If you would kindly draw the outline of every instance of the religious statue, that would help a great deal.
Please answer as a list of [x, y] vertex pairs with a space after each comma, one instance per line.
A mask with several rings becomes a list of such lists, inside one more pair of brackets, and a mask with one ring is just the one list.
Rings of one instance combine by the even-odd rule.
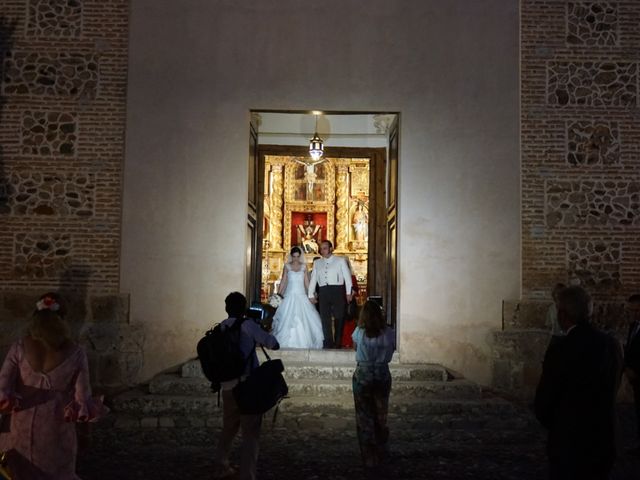
[[359, 202], [357, 207], [354, 213], [352, 218], [353, 222], [352, 224], [354, 229], [355, 235], [355, 240], [358, 242], [363, 242], [367, 241], [368, 237], [368, 217], [367, 213], [363, 207], [363, 203]]
[[302, 199], [311, 201], [316, 200], [320, 200], [322, 188], [313, 188], [319, 178], [324, 178], [315, 167], [322, 163], [327, 159], [314, 160], [307, 158], [294, 158], [295, 162], [296, 162], [303, 166], [304, 170], [303, 178], [307, 183], [306, 193], [303, 196], [301, 191], [297, 195], [298, 199]]
[[299, 241], [305, 253], [310, 254], [317, 254], [319, 251], [319, 245], [317, 239], [321, 229], [321, 225], [315, 225], [309, 215], [304, 223], [297, 226]]

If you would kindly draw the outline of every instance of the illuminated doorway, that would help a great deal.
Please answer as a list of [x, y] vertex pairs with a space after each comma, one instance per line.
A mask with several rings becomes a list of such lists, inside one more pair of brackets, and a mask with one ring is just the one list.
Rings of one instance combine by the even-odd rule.
[[[303, 249], [309, 266], [317, 255], [320, 242], [325, 239], [332, 241], [335, 253], [348, 258], [360, 289], [360, 302], [370, 296], [382, 297], [389, 323], [395, 325], [397, 289], [396, 245], [397, 239], [397, 148], [398, 114], [326, 114], [323, 118], [332, 128], [318, 131], [327, 143], [340, 144], [325, 147], [324, 160], [315, 166], [310, 175], [305, 160], [309, 155], [307, 132], [285, 134], [284, 130], [296, 130], [285, 123], [280, 132], [274, 132], [275, 127], [264, 124], [265, 117], [273, 116], [300, 124], [299, 120], [309, 113], [273, 112], [254, 112], [252, 118], [249, 169], [249, 210], [247, 234], [247, 259], [246, 286], [249, 299], [265, 301], [277, 290], [283, 266], [290, 248], [297, 245]], [[365, 133], [352, 133], [363, 118], [372, 124]], [[386, 123], [382, 128], [374, 122], [382, 117]], [[284, 144], [265, 143], [274, 140]]]

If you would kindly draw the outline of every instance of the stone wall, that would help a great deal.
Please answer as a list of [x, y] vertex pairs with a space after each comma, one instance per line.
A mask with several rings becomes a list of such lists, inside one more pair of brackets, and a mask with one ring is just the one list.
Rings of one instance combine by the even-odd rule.
[[640, 111], [639, 106], [640, 52], [640, 1], [625, 1], [522, 0], [521, 5], [521, 128], [522, 172], [522, 299], [550, 299], [550, 290], [556, 282], [580, 281], [597, 299], [614, 301], [640, 290], [640, 235]]
[[[550, 338], [550, 327], [545, 324], [549, 302], [535, 301], [514, 301], [503, 303], [503, 326], [501, 331], [492, 332], [493, 357], [492, 362], [492, 388], [524, 400], [532, 400], [542, 371], [542, 363]], [[604, 331], [617, 338], [621, 345], [624, 341], [630, 319], [624, 302], [594, 302], [593, 309], [592, 322]], [[625, 377], [619, 393], [620, 400], [631, 401], [631, 392]]]
[[0, 291], [63, 289], [106, 294], [119, 292], [119, 260], [120, 254], [122, 173], [126, 111], [129, 1], [125, 0], [3, 0], [0, 12], [0, 239]]
[[[83, 295], [72, 292], [63, 292], [68, 311], [66, 317], [71, 327], [73, 336], [86, 350], [89, 360], [92, 385], [95, 391], [110, 393], [135, 384], [139, 373], [143, 366], [143, 354], [145, 338], [142, 326], [129, 324], [129, 295]], [[3, 359], [11, 343], [25, 333], [31, 315], [35, 307], [35, 301], [42, 292], [38, 291], [25, 291], [20, 293], [10, 292], [0, 292], [0, 354]]]

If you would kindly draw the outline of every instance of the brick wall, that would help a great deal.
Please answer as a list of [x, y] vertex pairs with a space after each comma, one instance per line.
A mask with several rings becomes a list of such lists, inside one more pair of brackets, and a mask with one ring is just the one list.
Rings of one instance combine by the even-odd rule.
[[604, 300], [624, 299], [632, 292], [640, 291], [640, 102], [640, 1], [605, 1], [521, 0], [521, 137], [522, 187], [522, 289], [524, 299], [549, 299], [552, 286], [557, 282], [579, 281], [597, 298]]
[[126, 110], [128, 31], [128, 0], [1, 0], [0, 21], [1, 84], [0, 119], [0, 290], [41, 290], [53, 288], [117, 294], [119, 290], [122, 172]]

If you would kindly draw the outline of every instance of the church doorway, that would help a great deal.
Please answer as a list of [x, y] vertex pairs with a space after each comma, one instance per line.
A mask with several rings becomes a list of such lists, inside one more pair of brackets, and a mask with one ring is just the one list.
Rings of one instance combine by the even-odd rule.
[[[325, 239], [333, 242], [335, 254], [347, 257], [360, 289], [358, 299], [361, 304], [369, 297], [379, 297], [386, 311], [388, 324], [396, 325], [397, 280], [396, 267], [398, 114], [326, 114], [313, 116], [307, 112], [253, 112], [251, 126], [251, 145], [249, 159], [249, 200], [248, 204], [246, 289], [249, 300], [265, 302], [277, 291], [287, 254], [293, 246], [300, 246], [310, 270], [314, 259], [319, 256], [319, 244]], [[315, 128], [325, 144], [321, 161], [310, 162], [308, 142], [314, 127], [309, 121], [318, 120]]]

